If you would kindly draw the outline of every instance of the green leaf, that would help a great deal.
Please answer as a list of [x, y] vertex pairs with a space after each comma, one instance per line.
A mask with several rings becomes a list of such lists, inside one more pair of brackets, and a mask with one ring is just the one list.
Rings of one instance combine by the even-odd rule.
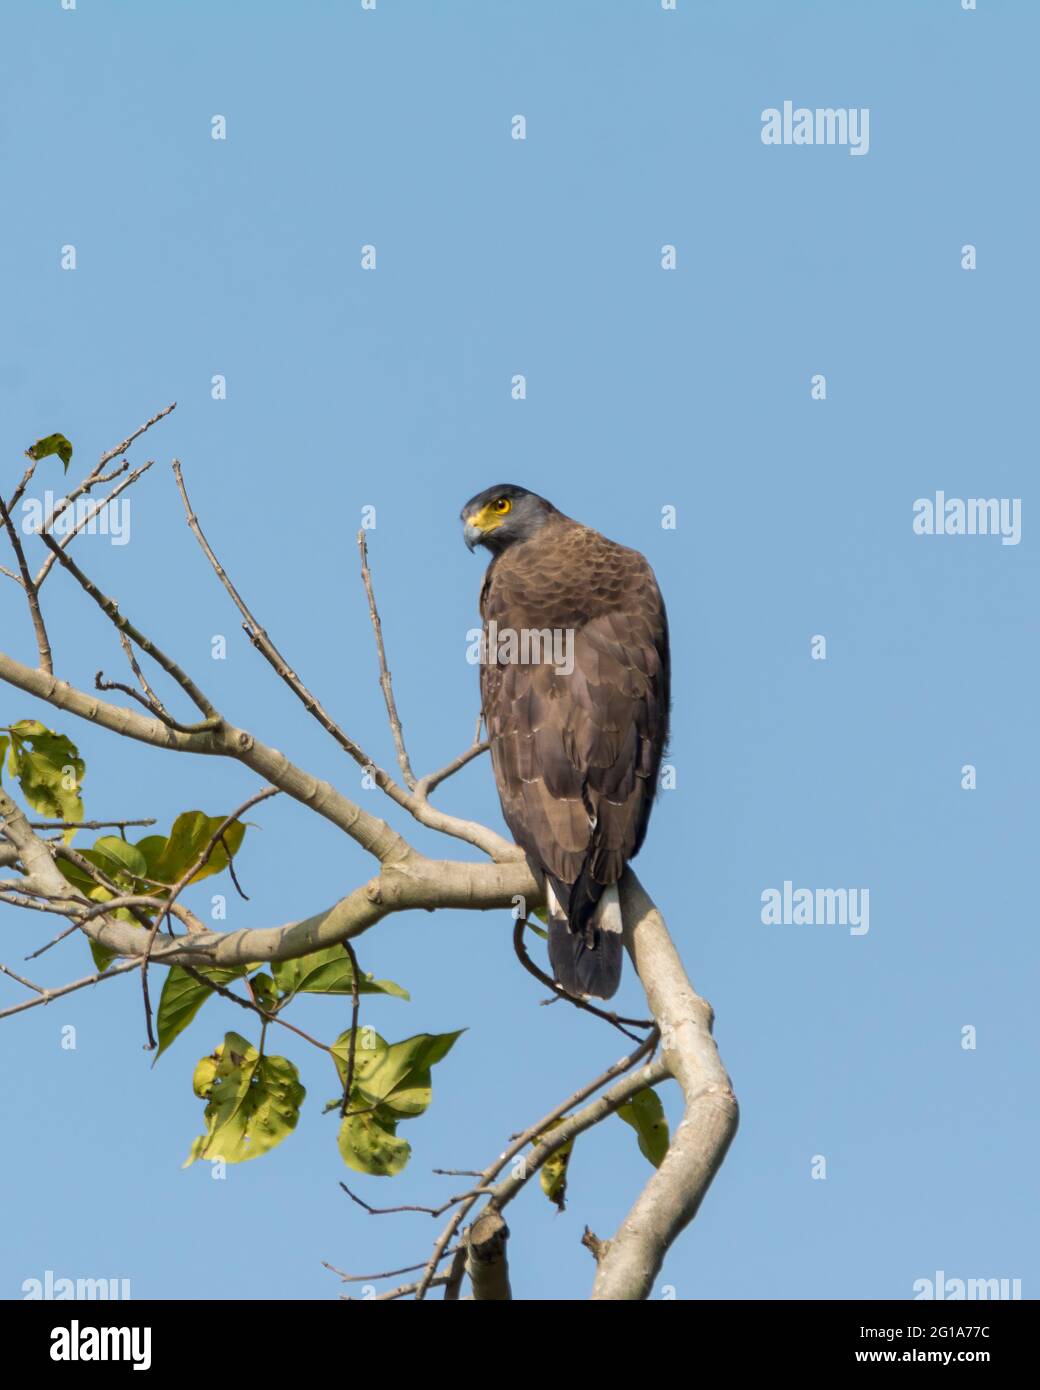
[[[16, 779], [28, 804], [47, 818], [76, 821], [83, 819], [83, 804], [79, 793], [86, 767], [74, 744], [66, 737], [48, 729], [36, 720], [23, 720], [7, 728], [6, 733], [10, 735], [10, 745], [7, 751], [7, 769]], [[64, 835], [65, 843], [70, 842], [76, 832], [65, 830]]]
[[[99, 838], [93, 849], [82, 850], [82, 858], [96, 867], [123, 892], [134, 894], [142, 890], [133, 872], [142, 872], [143, 860], [134, 847], [126, 844], [117, 836]], [[60, 857], [56, 862], [64, 877], [80, 894], [96, 903], [106, 903], [115, 896], [112, 891], [97, 882], [79, 865]], [[119, 954], [89, 939], [88, 943], [96, 968], [100, 971], [105, 971]], [[113, 918], [137, 927], [142, 926], [138, 918], [129, 908], [117, 908], [112, 913]]]
[[[103, 836], [97, 840], [92, 848], [82, 851], [82, 857], [93, 865], [123, 893], [128, 895], [148, 892], [147, 885], [141, 883], [140, 878], [146, 871], [146, 864], [139, 850], [116, 836]], [[63, 871], [94, 902], [103, 903], [115, 896], [110, 890], [97, 883], [76, 865], [62, 863]], [[140, 927], [141, 923], [138, 916], [128, 908], [116, 908], [111, 915], [116, 919]], [[154, 915], [148, 907], [139, 907], [136, 912]]]
[[88, 945], [97, 970], [102, 973], [107, 970], [117, 956], [117, 952], [108, 949], [88, 937]]
[[204, 1057], [197, 1063], [193, 1075], [193, 1090], [199, 1098], [209, 1100], [218, 1067], [219, 1058], [217, 1053]]
[[275, 1013], [280, 1003], [274, 980], [268, 973], [261, 972], [251, 978], [249, 985], [257, 1005], [269, 1013]]
[[211, 1057], [216, 1069], [211, 1070], [206, 1058], [197, 1067], [192, 1082], [197, 1094], [209, 1095], [204, 1116], [206, 1133], [194, 1140], [184, 1168], [200, 1158], [236, 1163], [258, 1157], [280, 1144], [297, 1125], [300, 1107], [306, 1095], [295, 1066], [283, 1056], [262, 1056], [249, 1040], [231, 1031]]
[[26, 455], [33, 460], [40, 460], [56, 454], [62, 461], [66, 474], [73, 455], [73, 446], [63, 434], [56, 433], [44, 437], [38, 440], [26, 450]]
[[[134, 893], [142, 891], [134, 874], [143, 872], [143, 859], [135, 847], [127, 844], [115, 835], [98, 839], [93, 848], [82, 851], [82, 858], [92, 864], [123, 892]], [[60, 857], [56, 862], [64, 877], [83, 896], [96, 903], [106, 903], [115, 896], [112, 891], [97, 882], [80, 866]], [[96, 968], [100, 971], [105, 971], [119, 954], [89, 939], [88, 943]], [[137, 927], [142, 926], [138, 918], [129, 908], [117, 908], [110, 914], [116, 919]]]
[[[136, 846], [145, 859], [147, 877], [172, 887], [188, 871], [205, 849], [214, 833], [218, 830], [227, 817], [223, 816], [210, 817], [199, 810], [181, 813], [174, 822], [169, 837], [153, 835], [140, 840]], [[224, 870], [229, 862], [224, 843], [230, 850], [232, 857], [238, 852], [245, 835], [246, 825], [236, 821], [225, 830], [222, 843], [216, 845], [206, 863], [189, 881], [195, 883]]]
[[[541, 1188], [550, 1201], [562, 1212], [565, 1208], [565, 1203], [568, 1169], [574, 1143], [572, 1139], [555, 1151], [540, 1168], [539, 1175]], [[556, 1126], [554, 1125], [537, 1137], [536, 1143], [547, 1137]]]
[[[335, 945], [298, 958], [274, 963], [272, 968], [275, 981], [284, 996], [299, 992], [352, 995], [353, 973], [350, 959], [341, 946]], [[406, 1000], [410, 998], [407, 990], [391, 981], [376, 980], [369, 974], [364, 974], [359, 981], [359, 994], [384, 994]]]
[[119, 883], [131, 892], [138, 892], [143, 886], [137, 880], [148, 875], [146, 858], [137, 847], [128, 843], [118, 836], [101, 836], [90, 849], [82, 852], [84, 857], [109, 878]]
[[637, 1093], [630, 1102], [618, 1108], [617, 1113], [619, 1117], [634, 1128], [637, 1132], [639, 1149], [655, 1167], [659, 1167], [669, 1147], [669, 1130], [660, 1098], [653, 1089], [649, 1088]]
[[[356, 1050], [353, 1088], [359, 1099], [356, 1103], [352, 1095], [351, 1106], [361, 1106], [381, 1102], [381, 1108], [399, 1119], [412, 1118], [426, 1111], [432, 1097], [431, 1068], [447, 1054], [465, 1029], [442, 1035], [420, 1034], [396, 1044], [387, 1044], [374, 1030], [364, 1029], [360, 1031]], [[349, 1030], [338, 1037], [331, 1049], [345, 1084], [348, 1063], [350, 1035]], [[365, 1046], [372, 1039], [375, 1045]]]
[[[356, 1089], [364, 1077], [372, 1074], [382, 1063], [390, 1046], [372, 1027], [364, 1026], [359, 1029], [355, 1047], [355, 1057], [353, 1085]], [[350, 1029], [339, 1036], [330, 1047], [342, 1081], [345, 1086], [349, 1065]], [[370, 1099], [359, 1100], [358, 1105], [372, 1104]]]
[[[156, 1018], [158, 1047], [155, 1057], [156, 1061], [191, 1023], [203, 1005], [215, 992], [188, 974], [182, 967], [175, 965], [169, 969], [163, 985]], [[247, 973], [248, 966], [229, 967], [200, 967], [198, 973], [206, 978], [222, 985]]]
[[394, 1176], [404, 1170], [411, 1153], [410, 1144], [396, 1135], [396, 1119], [383, 1113], [381, 1106], [378, 1110], [347, 1117], [341, 1124], [338, 1139], [339, 1152], [347, 1166], [357, 1171], [375, 1176]]
[[[402, 1171], [410, 1156], [410, 1145], [396, 1135], [398, 1122], [424, 1113], [431, 1099], [431, 1068], [447, 1054], [463, 1030], [443, 1035], [422, 1034], [393, 1045], [388, 1043], [369, 1027], [360, 1030], [357, 1039], [349, 1109], [365, 1112], [346, 1116], [341, 1124], [338, 1140], [341, 1155], [349, 1167], [372, 1175], [392, 1176]], [[339, 1036], [331, 1049], [344, 1085], [349, 1064], [350, 1030]]]

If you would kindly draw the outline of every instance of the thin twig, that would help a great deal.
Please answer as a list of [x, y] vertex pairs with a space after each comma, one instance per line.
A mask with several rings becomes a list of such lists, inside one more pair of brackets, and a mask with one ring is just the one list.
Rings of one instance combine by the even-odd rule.
[[498, 862], [505, 862], [522, 857], [522, 853], [516, 846], [485, 826], [448, 815], [429, 805], [425, 797], [417, 797], [410, 788], [401, 787], [383, 768], [379, 767], [355, 741], [337, 724], [287, 661], [247, 605], [213, 550], [203, 532], [188, 495], [179, 460], [174, 460], [172, 466], [188, 525], [220, 582], [244, 619], [243, 628], [253, 645], [294, 693], [306, 709], [346, 753], [371, 776], [376, 785], [396, 803], [425, 825], [476, 845]]
[[[175, 402], [158, 412], [113, 449], [104, 453], [91, 471], [57, 503], [44, 523], [44, 529], [49, 531], [57, 518], [61, 515], [81, 496], [90, 492], [95, 485], [107, 483], [122, 475], [130, 466], [126, 459], [119, 467], [107, 476], [103, 471], [107, 464], [127, 450], [132, 443], [176, 408]], [[34, 474], [38, 461], [31, 458], [30, 465], [26, 470], [8, 505], [12, 512], [24, 493]], [[151, 460], [122, 486], [127, 486], [152, 465]], [[48, 570], [53, 561], [49, 558], [46, 564]], [[38, 576], [37, 587], [43, 580]], [[107, 500], [112, 500], [114, 493]]]
[[559, 984], [532, 962], [527, 953], [523, 938], [524, 928], [532, 925], [523, 917], [518, 917], [514, 928], [513, 939], [514, 949], [518, 959], [525, 969], [543, 984], [552, 990], [555, 996], [610, 1023], [632, 1041], [641, 1041], [623, 1025], [648, 1029], [654, 1027], [653, 1021], [629, 1018], [601, 1009], [582, 998], [570, 994]]
[[[32, 960], [37, 958], [65, 939], [74, 932], [78, 930], [79, 922], [73, 922], [70, 926], [39, 948], [25, 957], [25, 961]], [[25, 903], [18, 906], [36, 906], [37, 910], [48, 911], [57, 911], [53, 908]], [[67, 915], [62, 909], [60, 915]]]
[[279, 788], [268, 786], [248, 798], [234, 811], [224, 818], [219, 827], [213, 833], [196, 860], [173, 886], [167, 906], [172, 906], [179, 895], [191, 882], [209, 860], [218, 843], [224, 843], [229, 865], [232, 857], [224, 841], [224, 835], [246, 812], [261, 802], [279, 794]]
[[360, 999], [359, 966], [355, 950], [349, 941], [343, 941], [343, 946], [350, 959], [352, 970], [352, 1015], [346, 1074], [344, 1080], [343, 1096], [340, 1113], [342, 1117], [346, 1117], [354, 1078], [357, 1036], [359, 1019]]
[[[149, 460], [123, 480], [105, 497], [97, 502], [80, 517], [66, 536], [61, 540], [60, 545], [63, 550], [68, 547], [77, 535], [84, 530], [95, 517], [154, 465], [154, 460]], [[39, 590], [56, 561], [52, 553], [44, 561], [34, 580], [35, 587]], [[46, 523], [46, 529], [50, 532], [53, 522], [53, 518]], [[97, 482], [104, 481], [98, 477]]]
[[[655, 1050], [659, 1036], [656, 1030], [633, 1051], [613, 1065], [515, 1138], [507, 1147], [482, 1173], [482, 1186], [488, 1186], [526, 1144], [553, 1126], [565, 1114], [611, 1081], [627, 1072]], [[430, 1286], [432, 1274], [462, 1222], [478, 1198], [479, 1194], [460, 1205], [435, 1243], [423, 1277], [417, 1282], [416, 1301], [421, 1300]]]
[[134, 441], [176, 409], [177, 402], [174, 402], [159, 411], [114, 448], [102, 455], [97, 466], [97, 470], [101, 469], [116, 457], [124, 453]]
[[29, 822], [31, 828], [35, 830], [59, 830], [70, 829], [95, 830], [110, 828], [123, 829], [131, 827], [149, 827], [157, 823], [155, 818], [144, 818], [108, 821], [95, 820], [87, 821], [63, 821]]
[[34, 583], [30, 575], [24, 551], [18, 534], [6, 505], [0, 496], [0, 517], [3, 521], [17, 562], [23, 588], [25, 592], [37, 645], [40, 669], [49, 675], [53, 675], [52, 651]]
[[442, 1215], [454, 1205], [476, 1199], [481, 1195], [489, 1194], [494, 1190], [488, 1187], [481, 1186], [448, 1199], [438, 1207], [408, 1204], [383, 1208], [378, 1208], [370, 1205], [350, 1190], [344, 1182], [340, 1181], [340, 1186], [352, 1201], [364, 1209], [369, 1215], [378, 1216], [405, 1213], [416, 1213], [425, 1214], [435, 1217]]
[[471, 761], [489, 750], [491, 744], [478, 738], [470, 747], [442, 768], [419, 779], [414, 788], [416, 795], [425, 798], [438, 786], [465, 766]]
[[301, 701], [307, 709], [346, 752], [362, 767], [372, 766], [371, 761], [364, 752], [336, 723], [285, 660], [265, 630], [249, 609], [206, 539], [188, 496], [179, 460], [173, 460], [172, 468], [185, 511], [188, 526], [224, 588], [244, 619], [244, 629], [253, 644]]
[[0, 962], [0, 973], [6, 975], [25, 987], [36, 993], [41, 995], [48, 992], [42, 987], [37, 985], [21, 976]]
[[[192, 733], [203, 732], [213, 727], [212, 718], [194, 723], [182, 723], [173, 718], [152, 694], [145, 695], [124, 683], [105, 679], [103, 672], [100, 670], [95, 673], [95, 689], [106, 692], [116, 689], [139, 703], [167, 727], [181, 733]], [[121, 641], [125, 642], [125, 635], [120, 631], [119, 636]]]
[[[321, 1261], [323, 1266], [338, 1277], [343, 1282], [361, 1282], [365, 1283], [387, 1278], [397, 1277], [401, 1275], [418, 1271], [424, 1268], [424, 1263], [418, 1263], [405, 1267], [371, 1274], [357, 1275], [348, 1274], [326, 1261]], [[445, 1252], [443, 1259], [455, 1255], [460, 1246]]]
[[139, 962], [135, 960], [114, 965], [107, 970], [78, 980], [67, 985], [48, 990], [40, 996], [0, 1011], [0, 1020], [34, 1007], [46, 1004], [55, 999], [77, 990], [103, 981], [137, 968]]
[[362, 578], [368, 599], [370, 618], [375, 638], [380, 674], [380, 682], [400, 769], [408, 787], [414, 790], [416, 783], [405, 746], [402, 727], [392, 689], [392, 681], [386, 658], [384, 640], [368, 562], [367, 539], [364, 529], [358, 531], [357, 540], [360, 556]]
[[136, 659], [132, 645], [124, 633], [120, 632], [119, 637], [121, 645], [128, 662], [146, 697], [150, 700], [155, 711], [163, 714], [169, 717], [160, 699], [149, 683]]
[[158, 663], [176, 682], [210, 723], [207, 727], [216, 727], [221, 720], [214, 706], [182, 668], [162, 651], [121, 612], [115, 600], [105, 595], [58, 544], [49, 532], [41, 531], [41, 538], [62, 564], [111, 621], [118, 631], [123, 632]]
[[16, 488], [8, 504], [8, 508], [12, 513], [24, 494], [33, 476], [39, 460], [31, 457], [26, 450], [26, 456], [30, 458], [30, 462]]
[[[404, 1284], [384, 1293], [378, 1295], [374, 1301], [392, 1301], [405, 1296], [416, 1291], [420, 1285], [416, 1282]], [[428, 1280], [426, 1287], [437, 1287], [447, 1284], [451, 1278], [450, 1274], [440, 1274]]]
[[[189, 976], [229, 1001], [255, 1013], [265, 1022], [276, 1022], [317, 1048], [333, 1056], [332, 1049], [281, 1017], [264, 1009], [252, 1000], [244, 999], [225, 986], [209, 979], [193, 966], [185, 964], [181, 966]], [[136, 968], [137, 962], [136, 958], [132, 963]]]

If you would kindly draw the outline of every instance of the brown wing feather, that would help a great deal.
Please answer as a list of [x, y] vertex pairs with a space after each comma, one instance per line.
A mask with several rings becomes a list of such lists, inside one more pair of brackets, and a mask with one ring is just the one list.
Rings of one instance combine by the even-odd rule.
[[486, 629], [493, 620], [498, 632], [549, 628], [573, 632], [573, 670], [567, 674], [550, 664], [481, 665], [482, 700], [503, 815], [518, 843], [550, 878], [573, 931], [581, 932], [606, 886], [616, 882], [643, 842], [667, 734], [669, 690], [668, 639], [664, 607], [650, 566], [642, 556], [560, 516], [528, 540], [511, 547], [492, 563], [483, 589], [481, 607]]

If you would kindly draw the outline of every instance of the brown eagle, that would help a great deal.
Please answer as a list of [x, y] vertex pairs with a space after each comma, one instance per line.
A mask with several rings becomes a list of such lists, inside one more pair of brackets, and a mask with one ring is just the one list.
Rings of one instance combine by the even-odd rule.
[[461, 511], [467, 547], [483, 546], [493, 554], [479, 597], [484, 626], [481, 659], [482, 706], [503, 815], [515, 839], [545, 882], [549, 917], [549, 954], [556, 980], [570, 993], [608, 998], [618, 989], [622, 960], [622, 921], [617, 883], [644, 840], [669, 726], [669, 651], [666, 612], [653, 572], [645, 557], [562, 514], [550, 502], [516, 485], [499, 485], [478, 494]]

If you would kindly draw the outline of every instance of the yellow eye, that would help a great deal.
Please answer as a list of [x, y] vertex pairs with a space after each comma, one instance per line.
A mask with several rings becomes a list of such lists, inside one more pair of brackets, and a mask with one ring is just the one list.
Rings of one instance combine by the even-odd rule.
[[492, 508], [496, 513], [504, 515], [511, 510], [511, 501], [507, 498], [502, 497], [498, 499], [492, 504]]

